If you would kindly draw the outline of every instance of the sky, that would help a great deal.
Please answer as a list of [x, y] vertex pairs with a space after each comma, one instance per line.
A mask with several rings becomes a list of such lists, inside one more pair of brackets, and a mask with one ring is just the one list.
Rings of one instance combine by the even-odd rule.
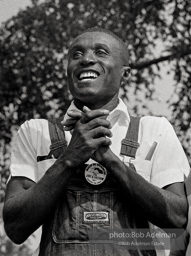
[[29, 0], [0, 0], [0, 24], [13, 16], [17, 14], [20, 9], [25, 9], [26, 7], [26, 6], [30, 5], [31, 1]]
[[[156, 87], [156, 92], [155, 97], [158, 98], [158, 101], [154, 101], [148, 104], [150, 109], [151, 107], [153, 115], [163, 115], [167, 117], [169, 117], [171, 112], [170, 111], [167, 106], [166, 102], [171, 96], [173, 92], [173, 86], [172, 88], [173, 81], [172, 76], [168, 75], [166, 75], [165, 70], [165, 64], [162, 71], [162, 80], [157, 80], [155, 85]], [[0, 25], [7, 20], [18, 13], [20, 11], [18, 10], [23, 10], [32, 3], [31, 2], [30, 0], [0, 0]]]

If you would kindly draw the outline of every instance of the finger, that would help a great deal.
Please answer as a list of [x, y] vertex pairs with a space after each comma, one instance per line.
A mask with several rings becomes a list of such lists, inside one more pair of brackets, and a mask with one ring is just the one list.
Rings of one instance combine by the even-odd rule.
[[68, 126], [73, 125], [79, 120], [76, 119], [69, 119], [65, 120], [61, 122], [64, 126]]
[[82, 117], [82, 111], [78, 110], [71, 110], [67, 112], [67, 115], [72, 118], [78, 118], [78, 119]]
[[112, 137], [112, 132], [108, 129], [102, 126], [101, 126], [99, 127], [98, 127], [93, 130], [92, 129], [92, 134], [93, 138], [106, 137], [106, 136], [108, 137]]
[[84, 106], [82, 110], [83, 110], [84, 114], [85, 113], [89, 111], [91, 111], [91, 109], [90, 109], [86, 106]]
[[66, 125], [70, 125], [70, 121], [71, 123], [76, 122], [82, 117], [82, 111], [78, 110], [71, 110], [67, 112], [67, 115], [70, 117], [65, 120], [61, 121], [61, 124]]
[[107, 137], [100, 137], [102, 138], [98, 138], [94, 140], [95, 144], [96, 144], [97, 148], [104, 147], [108, 147], [112, 144], [111, 140]]
[[101, 117], [106, 119], [109, 114], [109, 110], [103, 109], [99, 109], [95, 110], [87, 111], [88, 112], [84, 113], [81, 119], [81, 123], [86, 123], [92, 120], [93, 119], [98, 118], [96, 117]]
[[87, 126], [88, 124], [89, 129], [93, 129], [97, 127], [102, 126], [106, 128], [111, 129], [111, 124], [108, 120], [100, 118], [96, 118], [94, 119], [89, 122], [88, 122]]

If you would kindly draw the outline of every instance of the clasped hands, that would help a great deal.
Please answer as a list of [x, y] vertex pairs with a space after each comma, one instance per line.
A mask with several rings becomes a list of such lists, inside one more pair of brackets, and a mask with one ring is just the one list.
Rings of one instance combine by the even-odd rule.
[[84, 106], [82, 111], [78, 110], [71, 110], [67, 112], [69, 118], [61, 122], [65, 131], [72, 131], [72, 137], [70, 142], [68, 146], [68, 150], [66, 151], [73, 152], [74, 156], [79, 158], [80, 164], [85, 162], [91, 158], [100, 163], [105, 161], [111, 153], [109, 146], [112, 144], [110, 139], [112, 136], [111, 130], [111, 126], [110, 122], [106, 119], [109, 114], [109, 111], [105, 109], [101, 109], [91, 110], [88, 107]]

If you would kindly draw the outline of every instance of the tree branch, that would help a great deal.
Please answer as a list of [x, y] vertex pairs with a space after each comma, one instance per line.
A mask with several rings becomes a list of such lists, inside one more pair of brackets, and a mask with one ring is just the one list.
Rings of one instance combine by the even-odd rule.
[[187, 50], [181, 52], [177, 52], [173, 54], [165, 55], [167, 56], [162, 56], [158, 58], [151, 60], [142, 62], [135, 64], [130, 64], [131, 69], [135, 69], [138, 70], [149, 67], [150, 66], [154, 64], [158, 64], [158, 63], [166, 61], [170, 61], [176, 58], [176, 59], [181, 58], [187, 55], [191, 54], [191, 49], [187, 49]]

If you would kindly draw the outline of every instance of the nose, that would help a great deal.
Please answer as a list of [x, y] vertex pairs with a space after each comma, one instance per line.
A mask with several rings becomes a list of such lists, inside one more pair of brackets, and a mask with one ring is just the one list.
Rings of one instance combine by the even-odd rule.
[[89, 50], [87, 53], [86, 51], [83, 55], [82, 60], [81, 58], [81, 62], [83, 65], [94, 64], [95, 64], [95, 60], [96, 62], [94, 54], [91, 50], [91, 53]]

